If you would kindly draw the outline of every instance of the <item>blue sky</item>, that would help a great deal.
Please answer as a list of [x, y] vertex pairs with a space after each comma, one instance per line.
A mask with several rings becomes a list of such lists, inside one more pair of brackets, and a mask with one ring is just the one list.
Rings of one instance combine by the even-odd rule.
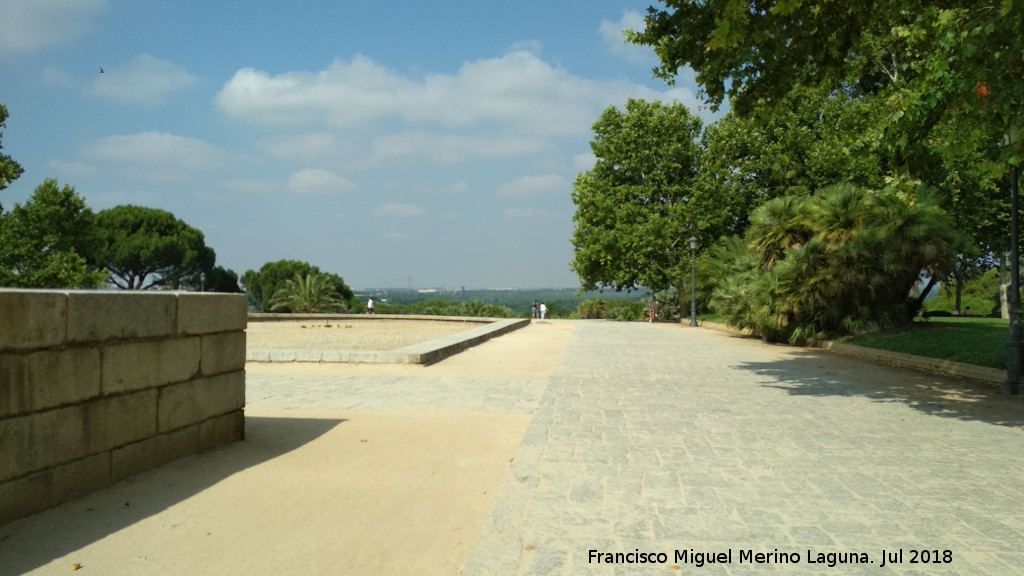
[[439, 1], [312, 1], [0, 0], [0, 100], [10, 112], [1, 144], [26, 171], [0, 198], [6, 209], [25, 200], [46, 177], [72, 185], [96, 212], [122, 203], [164, 208], [204, 233], [220, 264], [239, 273], [276, 259], [301, 259], [343, 276], [352, 287], [447, 287], [485, 288], [572, 287], [579, 283], [570, 269], [573, 205], [570, 196], [575, 175], [592, 167], [591, 126], [605, 107], [623, 106], [628, 98], [682, 102], [708, 121], [712, 114], [698, 105], [691, 75], [683, 75], [674, 88], [650, 77], [656, 59], [650, 50], [623, 44], [621, 29], [640, 27], [649, 1], [578, 0], [501, 2]]

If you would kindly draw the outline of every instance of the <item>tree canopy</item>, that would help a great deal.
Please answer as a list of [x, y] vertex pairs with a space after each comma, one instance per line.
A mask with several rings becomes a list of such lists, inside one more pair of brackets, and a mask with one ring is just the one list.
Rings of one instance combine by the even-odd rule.
[[346, 304], [354, 298], [354, 293], [339, 274], [325, 273], [318, 267], [303, 261], [291, 260], [281, 260], [265, 263], [259, 271], [247, 270], [241, 279], [249, 299], [250, 307], [261, 312], [295, 312], [289, 305], [278, 302], [279, 306], [274, 309], [274, 298], [289, 280], [294, 280], [298, 277], [305, 279], [311, 276], [322, 275], [331, 289], [329, 293]]
[[[92, 256], [96, 264], [109, 270], [112, 282], [119, 288], [135, 290], [166, 286], [177, 287], [186, 279], [212, 270], [215, 260], [215, 252], [206, 246], [203, 233], [163, 210], [131, 205], [122, 205], [97, 213], [96, 226], [99, 243]], [[194, 278], [189, 284], [196, 284]]]
[[70, 186], [60, 186], [56, 180], [48, 179], [36, 188], [30, 199], [23, 204], [16, 204], [9, 214], [0, 214], [0, 286], [28, 288], [93, 288], [101, 286], [108, 278], [104, 271], [90, 270], [85, 255], [93, 251], [97, 242], [93, 227], [94, 216], [82, 197]]
[[[682, 66], [693, 67], [705, 98], [716, 108], [728, 97], [732, 108], [743, 115], [765, 107], [777, 107], [782, 97], [796, 85], [819, 87], [853, 96], [875, 95], [884, 98], [891, 112], [881, 120], [889, 144], [897, 149], [911, 147], [929, 138], [942, 141], [944, 151], [953, 155], [963, 148], [990, 146], [1005, 134], [1020, 133], [1024, 123], [1024, 82], [1024, 2], [1009, 0], [975, 4], [944, 1], [908, 0], [867, 0], [859, 3], [813, 0], [782, 0], [769, 6], [748, 0], [724, 0], [720, 2], [695, 2], [691, 0], [661, 0], [666, 9], [649, 8], [644, 30], [630, 33], [631, 42], [652, 47], [661, 61], [654, 74], [671, 82]], [[990, 158], [995, 175], [1021, 162], [1024, 145], [1018, 137], [1012, 144], [999, 147]], [[931, 130], [942, 123], [953, 123], [962, 128], [954, 133], [938, 134]]]
[[577, 207], [574, 217], [575, 227], [572, 239], [575, 250], [571, 269], [579, 276], [582, 288], [587, 290], [605, 286], [618, 290], [645, 287], [658, 291], [675, 287], [682, 298], [682, 288], [689, 269], [689, 250], [686, 239], [697, 230], [688, 203], [694, 194], [701, 153], [699, 142], [702, 123], [682, 105], [629, 99], [624, 111], [609, 106], [593, 126], [595, 136], [590, 145], [597, 160], [593, 168], [577, 177], [571, 199]]
[[[23, 173], [23, 168], [8, 156], [0, 152], [0, 190], [1, 191], [5, 189]], [[2, 143], [3, 131], [5, 127], [8, 114], [6, 107], [0, 103], [0, 151], [3, 149]], [[3, 211], [2, 202], [0, 205], [0, 215]]]

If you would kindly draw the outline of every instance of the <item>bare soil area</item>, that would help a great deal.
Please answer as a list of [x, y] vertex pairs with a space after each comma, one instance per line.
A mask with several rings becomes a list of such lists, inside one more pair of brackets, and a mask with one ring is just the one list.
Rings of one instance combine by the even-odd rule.
[[481, 322], [387, 319], [342, 319], [329, 321], [317, 320], [250, 322], [247, 328], [247, 347], [253, 349], [355, 350], [393, 350], [479, 327]]

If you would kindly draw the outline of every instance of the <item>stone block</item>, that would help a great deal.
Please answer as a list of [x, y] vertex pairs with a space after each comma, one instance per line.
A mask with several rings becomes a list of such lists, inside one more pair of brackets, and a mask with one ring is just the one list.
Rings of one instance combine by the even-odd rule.
[[178, 299], [178, 310], [177, 329], [179, 334], [191, 335], [244, 330], [247, 322], [247, 297], [243, 294], [209, 293], [197, 293], [181, 292], [176, 294]]
[[199, 446], [200, 451], [204, 451], [214, 447], [244, 439], [244, 414], [242, 409], [234, 412], [206, 420], [200, 425]]
[[75, 343], [104, 341], [114, 339], [131, 339], [173, 336], [177, 306], [177, 299], [173, 293], [166, 292], [100, 291], [68, 291], [68, 326], [67, 341]]
[[112, 481], [116, 482], [138, 473], [156, 468], [177, 459], [199, 453], [200, 425], [193, 425], [153, 437], [113, 450], [111, 454], [111, 469]]
[[87, 440], [89, 453], [95, 453], [111, 450], [156, 435], [157, 401], [158, 393], [156, 389], [150, 389], [127, 394], [100, 398], [84, 405], [85, 413], [85, 426], [83, 432]]
[[102, 354], [102, 389], [104, 394], [140, 390], [188, 380], [199, 373], [200, 359], [200, 338], [177, 338], [165, 340], [112, 344], [104, 347]]
[[19, 350], [60, 346], [64, 343], [67, 332], [68, 308], [68, 297], [66, 292], [35, 290], [0, 289], [0, 350]]
[[63, 405], [78, 403], [100, 395], [100, 353], [96, 348], [76, 348], [57, 350], [46, 350], [30, 353], [0, 353], [0, 418], [32, 412]]
[[84, 407], [79, 405], [0, 420], [0, 469], [0, 482], [62, 463], [82, 458], [90, 454], [87, 436], [84, 432], [87, 420]]
[[40, 471], [8, 482], [0, 483], [0, 525], [44, 510], [103, 488], [111, 483], [110, 470], [110, 453], [102, 453]]
[[246, 358], [246, 335], [244, 330], [211, 335], [202, 336], [201, 357], [201, 373], [207, 376], [244, 369]]
[[158, 432], [162, 433], [201, 422], [215, 416], [226, 414], [240, 409], [244, 406], [245, 396], [245, 371], [238, 371], [167, 386], [160, 389], [158, 405]]

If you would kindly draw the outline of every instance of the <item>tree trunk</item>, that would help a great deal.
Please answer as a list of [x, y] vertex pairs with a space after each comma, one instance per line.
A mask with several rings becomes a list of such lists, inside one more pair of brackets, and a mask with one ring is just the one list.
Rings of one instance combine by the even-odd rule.
[[914, 303], [912, 309], [908, 311], [908, 321], [912, 321], [915, 316], [922, 307], [927, 296], [937, 283], [937, 279], [933, 276], [932, 276]]
[[958, 313], [962, 312], [962, 296], [965, 282], [965, 278], [960, 274], [954, 274], [956, 284], [955, 289], [955, 302], [954, 309], [958, 311]]

